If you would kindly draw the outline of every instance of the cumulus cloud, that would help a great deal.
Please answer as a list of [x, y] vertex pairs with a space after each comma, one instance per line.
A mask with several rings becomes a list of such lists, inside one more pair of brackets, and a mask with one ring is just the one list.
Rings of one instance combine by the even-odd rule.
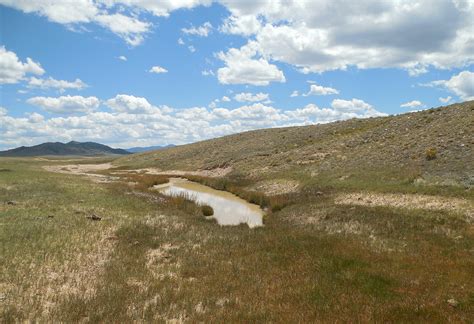
[[190, 35], [193, 35], [203, 37], [207, 37], [210, 33], [211, 32], [213, 27], [211, 23], [210, 22], [206, 22], [202, 25], [197, 27], [192, 26], [191, 28], [183, 28], [181, 29], [183, 33]]
[[230, 102], [231, 100], [229, 97], [225, 96], [224, 95], [221, 99], [221, 101], [226, 102]]
[[158, 66], [154, 66], [148, 71], [151, 73], [158, 73], [156, 74], [163, 73], [167, 73], [168, 71], [168, 70], [162, 67]]
[[420, 101], [416, 100], [412, 100], [414, 101], [411, 101], [401, 104], [400, 107], [405, 108], [413, 108], [422, 107], [423, 105]]
[[115, 97], [107, 100], [105, 103], [106, 105], [116, 112], [121, 112], [133, 114], [138, 113], [149, 114], [157, 111], [145, 98], [132, 96], [130, 95], [120, 94]]
[[450, 102], [451, 102], [452, 98], [451, 96], [446, 96], [448, 97], [440, 97], [438, 98], [440, 102], [446, 104]]
[[57, 80], [50, 77], [46, 79], [37, 78], [35, 77], [31, 77], [28, 82], [28, 87], [32, 88], [51, 89], [57, 89], [61, 92], [63, 92], [67, 89], [72, 89], [79, 90], [84, 89], [88, 85], [79, 79], [73, 81]]
[[363, 69], [372, 68], [399, 68], [407, 70], [411, 76], [415, 76], [427, 72], [430, 66], [442, 69], [469, 65], [474, 62], [474, 35], [472, 22], [474, 18], [474, 4], [470, 1], [451, 1], [409, 0], [391, 1], [363, 0], [352, 2], [341, 0], [297, 1], [289, 2], [281, 0], [254, 3], [231, 1], [223, 1], [234, 17], [231, 21], [244, 17], [253, 16], [254, 20], [265, 21], [263, 26], [255, 30], [255, 40], [258, 44], [258, 51], [264, 58], [291, 64], [297, 67], [303, 72], [322, 72], [347, 68], [353, 66]]
[[296, 90], [295, 90], [291, 93], [290, 97], [295, 97], [299, 96], [299, 92]]
[[270, 94], [261, 92], [256, 94], [248, 93], [240, 93], [235, 95], [234, 98], [236, 101], [241, 102], [252, 102], [265, 101], [269, 100], [269, 95]]
[[117, 5], [121, 2], [123, 5], [127, 5], [132, 9], [137, 6], [145, 10], [147, 2], [130, 0], [126, 1], [118, 1], [110, 0], [98, 1], [80, 0], [74, 1], [64, 0], [52, 1], [44, 0], [30, 1], [0, 0], [1, 4], [20, 10], [26, 13], [35, 13], [45, 17], [50, 21], [66, 25], [74, 30], [74, 25], [82, 26], [82, 24], [93, 23], [97, 24], [109, 30], [125, 40], [129, 45], [134, 46], [138, 45], [143, 42], [145, 34], [149, 32], [152, 24], [130, 15], [126, 15], [122, 13], [112, 12], [112, 6]]
[[223, 84], [248, 84], [260, 86], [265, 86], [272, 82], [285, 82], [286, 80], [283, 73], [276, 65], [270, 64], [267, 60], [262, 57], [257, 57], [257, 43], [250, 43], [238, 49], [232, 47], [227, 53], [219, 52], [216, 56], [225, 63], [225, 67], [218, 69], [217, 73], [219, 82]]
[[328, 95], [339, 94], [339, 91], [336, 89], [329, 87], [325, 87], [315, 84], [311, 84], [309, 92], [305, 94], [303, 94], [303, 96], [318, 95]]
[[354, 98], [352, 100], [334, 99], [331, 104], [331, 107], [335, 110], [339, 112], [356, 114], [361, 115], [357, 117], [366, 117], [385, 116], [386, 114], [378, 112], [373, 106], [367, 103], [360, 99]]
[[118, 57], [118, 59], [123, 61], [127, 61], [127, 57], [122, 55]]
[[34, 97], [27, 100], [27, 103], [40, 107], [44, 110], [51, 113], [63, 114], [88, 113], [98, 108], [100, 102], [98, 98], [91, 96], [92, 97], [72, 96], [62, 96], [60, 97]]
[[23, 80], [26, 74], [32, 74], [41, 75], [45, 72], [41, 65], [28, 57], [25, 62], [21, 62], [15, 53], [7, 50], [4, 46], [0, 46], [0, 84], [13, 84]]
[[468, 71], [463, 71], [458, 74], [453, 76], [448, 80], [440, 80], [431, 82], [432, 85], [445, 87], [445, 88], [458, 96], [463, 100], [474, 100], [474, 72]]
[[[122, 94], [103, 102], [112, 110], [103, 112], [85, 109], [83, 114], [48, 118], [34, 112], [26, 117], [13, 117], [8, 115], [6, 109], [0, 109], [0, 128], [2, 132], [0, 139], [0, 146], [7, 148], [22, 145], [31, 145], [50, 140], [67, 140], [96, 141], [116, 146], [126, 147], [138, 145], [165, 144], [182, 144], [243, 131], [262, 128], [302, 125], [329, 122], [343, 119], [372, 117], [385, 115], [377, 110], [371, 105], [359, 99], [345, 100], [333, 100], [331, 106], [322, 108], [312, 104], [293, 110], [284, 110], [262, 103], [252, 103], [232, 109], [217, 107], [213, 109], [202, 107], [193, 107], [181, 109], [174, 109], [164, 106], [156, 107], [145, 98]], [[67, 97], [58, 98], [38, 99], [31, 100], [55, 109], [65, 102]], [[87, 106], [99, 106], [99, 100], [95, 98]], [[81, 100], [76, 98], [68, 101], [74, 101], [75, 107]]]
[[243, 16], [230, 16], [226, 18], [222, 26], [220, 26], [219, 30], [224, 33], [240, 35], [244, 36], [248, 36], [256, 34], [262, 27], [261, 23], [257, 17], [253, 15], [245, 15]]

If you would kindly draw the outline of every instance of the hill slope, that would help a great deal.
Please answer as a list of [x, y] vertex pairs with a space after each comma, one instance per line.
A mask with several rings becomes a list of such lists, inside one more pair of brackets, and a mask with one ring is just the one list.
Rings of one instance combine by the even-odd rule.
[[55, 143], [50, 142], [41, 144], [35, 146], [27, 147], [24, 146], [17, 148], [0, 152], [0, 156], [6, 157], [11, 156], [16, 156], [17, 157], [54, 155], [59, 156], [69, 155], [82, 156], [90, 156], [114, 154], [123, 155], [130, 153], [122, 149], [114, 149], [108, 146], [92, 142], [84, 142], [84, 143], [73, 141], [66, 143], [55, 142]]
[[[208, 169], [231, 166], [234, 172], [258, 179], [270, 178], [280, 174], [297, 173], [303, 176], [337, 179], [341, 177], [363, 179], [368, 178], [383, 181], [379, 176], [381, 171], [389, 178], [394, 177], [401, 181], [412, 181], [472, 186], [474, 182], [473, 132], [474, 128], [474, 101], [434, 109], [394, 116], [365, 119], [355, 119], [327, 124], [297, 127], [257, 130], [158, 151], [144, 153], [118, 159], [115, 164], [136, 167], [156, 167], [164, 170], [177, 169], [185, 170]], [[436, 151], [435, 157], [431, 159], [427, 156], [427, 150]]]
[[176, 145], [170, 144], [169, 145], [163, 146], [155, 146], [139, 147], [135, 147], [124, 149], [127, 151], [131, 153], [139, 153], [151, 151], [160, 150], [173, 147]]

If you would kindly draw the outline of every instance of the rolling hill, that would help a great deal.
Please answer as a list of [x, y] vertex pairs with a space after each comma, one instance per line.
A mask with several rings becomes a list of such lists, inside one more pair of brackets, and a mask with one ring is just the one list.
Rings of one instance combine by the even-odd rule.
[[131, 154], [127, 151], [122, 149], [115, 149], [102, 144], [91, 142], [80, 142], [72, 141], [67, 143], [55, 142], [50, 142], [28, 147], [24, 146], [9, 150], [4, 151], [0, 151], [0, 157], [17, 157], [40, 156], [66, 156], [70, 155], [77, 156], [87, 156], [110, 155], [120, 155]]
[[169, 145], [161, 146], [155, 146], [139, 147], [135, 147], [124, 149], [127, 151], [131, 153], [139, 153], [151, 151], [160, 150], [173, 147], [176, 145], [170, 144]]
[[114, 164], [135, 167], [155, 167], [163, 170], [178, 169], [182, 170], [211, 169], [222, 167], [232, 167], [233, 173], [256, 179], [273, 178], [277, 176], [291, 177], [296, 174], [315, 179], [337, 181], [338, 179], [357, 180], [370, 179], [374, 181], [414, 181], [421, 184], [425, 183], [470, 186], [474, 186], [474, 156], [473, 152], [474, 140], [474, 100], [463, 103], [421, 111], [392, 116], [366, 119], [356, 119], [317, 125], [270, 129], [256, 130], [157, 151], [136, 154], [118, 159]]

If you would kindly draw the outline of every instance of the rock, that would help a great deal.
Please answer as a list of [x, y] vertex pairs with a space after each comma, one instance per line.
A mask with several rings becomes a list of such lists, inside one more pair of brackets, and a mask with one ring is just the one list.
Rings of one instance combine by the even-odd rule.
[[322, 191], [318, 191], [314, 194], [316, 194], [316, 196], [322, 196], [323, 194], [323, 192]]
[[453, 298], [449, 299], [448, 298], [447, 303], [452, 307], [457, 307], [459, 304], [459, 302]]
[[85, 217], [87, 218], [94, 221], [99, 221], [103, 218], [93, 214], [90, 215]]
[[7, 201], [7, 203], [5, 204], [10, 205], [17, 205], [17, 202], [15, 201]]
[[79, 200], [78, 203], [84, 203], [86, 201], [84, 200]]
[[47, 218], [54, 218], [54, 215], [48, 215]]

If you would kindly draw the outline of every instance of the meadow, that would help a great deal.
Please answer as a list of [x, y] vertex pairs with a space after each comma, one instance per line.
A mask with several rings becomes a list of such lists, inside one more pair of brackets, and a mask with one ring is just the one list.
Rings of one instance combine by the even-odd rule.
[[[27, 158], [3, 158], [0, 162], [0, 316], [3, 322], [25, 321], [108, 322], [150, 321], [167, 322], [306, 322], [310, 321], [445, 322], [470, 322], [474, 316], [474, 234], [471, 191], [458, 186], [417, 186], [403, 176], [394, 179], [391, 169], [379, 170], [378, 179], [393, 179], [389, 181], [369, 181], [363, 172], [344, 181], [309, 177], [303, 172], [283, 172], [258, 181], [240, 172], [232, 172], [221, 178], [189, 176], [193, 180], [221, 189], [232, 191], [267, 208], [264, 227], [249, 229], [246, 225], [222, 227], [204, 217], [200, 207], [185, 199], [174, 199], [162, 196], [149, 187], [166, 181], [166, 176], [151, 176], [141, 172], [116, 175], [117, 169], [100, 172], [115, 176], [113, 181], [100, 183], [87, 176], [49, 172], [43, 169], [44, 165], [78, 163], [105, 163], [112, 159], [78, 159], [73, 161]], [[298, 190], [271, 195], [257, 185], [276, 178], [299, 182]], [[403, 205], [393, 203], [404, 196]], [[373, 196], [363, 196], [360, 192], [371, 192]], [[100, 220], [90, 219], [95, 214]], [[424, 197], [429, 203], [418, 200]]]

